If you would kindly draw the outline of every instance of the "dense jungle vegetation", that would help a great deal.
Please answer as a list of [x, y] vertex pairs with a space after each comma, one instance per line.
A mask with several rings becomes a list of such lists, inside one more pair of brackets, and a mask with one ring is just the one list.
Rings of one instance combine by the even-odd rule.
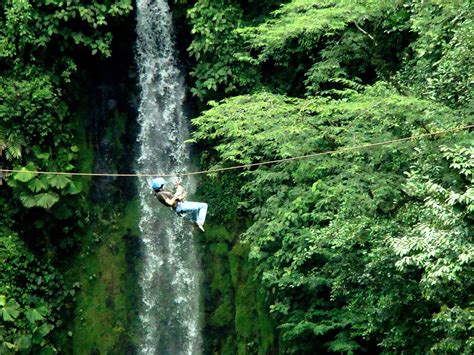
[[[103, 351], [103, 347], [113, 348], [128, 342], [123, 328], [129, 323], [127, 312], [133, 312], [129, 296], [118, 288], [131, 281], [126, 272], [127, 251], [123, 247], [131, 238], [132, 224], [112, 206], [118, 201], [112, 192], [107, 197], [109, 205], [99, 206], [99, 186], [90, 179], [63, 175], [40, 175], [33, 173], [20, 173], [3, 176], [6, 180], [0, 188], [0, 353], [28, 353], [41, 354]], [[105, 1], [5, 0], [0, 5], [0, 145], [3, 151], [1, 166], [8, 169], [58, 171], [91, 171], [97, 168], [99, 155], [104, 153], [99, 130], [117, 141], [117, 145], [126, 146], [118, 132], [125, 130], [124, 110], [119, 107], [103, 112], [100, 125], [97, 118], [100, 104], [98, 97], [103, 96], [99, 87], [100, 68], [114, 50], [120, 56], [120, 49], [112, 41], [113, 36], [120, 36], [118, 29], [125, 24], [134, 22], [130, 18], [133, 8], [130, 0]], [[111, 147], [116, 160], [120, 160], [121, 151]], [[113, 83], [118, 87], [122, 82], [116, 76]], [[134, 39], [129, 39], [127, 44], [131, 49]], [[108, 72], [112, 72], [110, 62]]]
[[[279, 353], [373, 352], [398, 353], [473, 353], [473, 287], [474, 137], [471, 130], [378, 147], [271, 165], [210, 177], [205, 186], [220, 185], [223, 191], [208, 198], [210, 204], [221, 208], [213, 214], [215, 223], [231, 224], [237, 214], [247, 221], [237, 243], [247, 245], [257, 280], [264, 290], [277, 333]], [[193, 38], [188, 50], [195, 60], [193, 92], [206, 108], [194, 121], [194, 141], [199, 143], [205, 167], [221, 167], [293, 157], [444, 130], [473, 124], [473, 5], [471, 1], [354, 1], [350, 0], [236, 1], [197, 1], [187, 12]]]
[[[472, 128], [381, 146], [209, 175], [201, 178], [199, 198], [209, 203], [208, 231], [201, 238], [204, 278], [204, 353], [415, 353], [470, 354], [474, 352], [473, 322], [474, 200], [474, 136]], [[215, 168], [301, 156], [442, 131], [473, 124], [474, 68], [474, 5], [471, 0], [200, 0], [172, 2], [182, 60], [189, 73], [189, 98], [196, 108], [191, 139], [203, 168]], [[129, 253], [136, 249], [136, 204], [131, 187], [115, 180], [107, 197], [115, 207], [99, 206], [93, 192], [101, 188], [88, 179], [68, 175], [9, 174], [0, 188], [0, 353], [73, 353], [125, 353], [133, 347], [134, 295], [128, 295], [138, 257]], [[117, 42], [133, 51], [133, 36], [120, 34], [127, 28], [134, 32], [132, 0], [75, 1], [71, 0], [3, 0], [0, 5], [0, 141], [3, 167], [22, 170], [89, 171], [97, 168], [98, 144], [90, 134], [89, 89], [98, 83], [92, 79], [102, 63], [121, 63], [124, 78], [133, 65]], [[133, 132], [133, 114], [119, 106], [106, 112], [104, 135], [117, 162], [124, 159]], [[128, 172], [132, 165], [117, 165], [112, 168]]]

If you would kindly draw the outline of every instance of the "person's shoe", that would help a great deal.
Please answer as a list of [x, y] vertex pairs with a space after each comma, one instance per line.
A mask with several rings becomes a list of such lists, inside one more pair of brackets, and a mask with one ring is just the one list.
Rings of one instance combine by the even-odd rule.
[[195, 222], [195, 225], [203, 232], [205, 231], [203, 227], [203, 224], [199, 222]]

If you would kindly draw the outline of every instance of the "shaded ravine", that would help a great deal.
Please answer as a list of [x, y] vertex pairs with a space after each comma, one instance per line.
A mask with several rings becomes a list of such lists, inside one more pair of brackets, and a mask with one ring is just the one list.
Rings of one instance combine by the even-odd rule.
[[[143, 243], [144, 252], [143, 269], [140, 281], [143, 294], [143, 301], [140, 317], [142, 328], [142, 340], [138, 350], [143, 354], [200, 354], [202, 344], [199, 317], [199, 277], [200, 273], [196, 247], [191, 225], [158, 202], [149, 187], [149, 179], [140, 179], [139, 190], [142, 214], [139, 225]], [[171, 14], [166, 0], [137, 0], [137, 29], [136, 62], [138, 67], [140, 92], [139, 121], [141, 128], [139, 136], [140, 152], [137, 169], [137, 173], [178, 173], [189, 169], [189, 153], [183, 142], [188, 138], [188, 131], [182, 108], [185, 92], [183, 79], [176, 65], [176, 55], [173, 42]], [[173, 179], [168, 179], [167, 189], [173, 187]], [[185, 186], [189, 188], [189, 180]]]

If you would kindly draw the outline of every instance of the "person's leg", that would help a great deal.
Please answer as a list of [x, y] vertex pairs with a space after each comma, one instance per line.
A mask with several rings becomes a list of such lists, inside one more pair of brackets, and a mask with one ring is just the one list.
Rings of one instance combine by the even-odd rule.
[[201, 227], [204, 223], [206, 218], [207, 213], [208, 205], [207, 203], [198, 203], [199, 205], [197, 220], [197, 222], [201, 224]]
[[205, 203], [186, 201], [180, 203], [179, 204], [176, 209], [176, 212], [180, 213], [182, 212], [191, 214], [192, 221], [201, 223], [201, 226], [204, 222], [206, 217], [208, 205]]

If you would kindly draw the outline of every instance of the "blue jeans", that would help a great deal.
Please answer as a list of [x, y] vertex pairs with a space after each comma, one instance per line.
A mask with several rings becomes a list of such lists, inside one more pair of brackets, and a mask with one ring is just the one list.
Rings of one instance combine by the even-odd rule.
[[178, 213], [189, 213], [193, 222], [198, 222], [204, 224], [207, 212], [208, 207], [208, 203], [195, 202], [186, 201], [178, 203], [175, 211]]

